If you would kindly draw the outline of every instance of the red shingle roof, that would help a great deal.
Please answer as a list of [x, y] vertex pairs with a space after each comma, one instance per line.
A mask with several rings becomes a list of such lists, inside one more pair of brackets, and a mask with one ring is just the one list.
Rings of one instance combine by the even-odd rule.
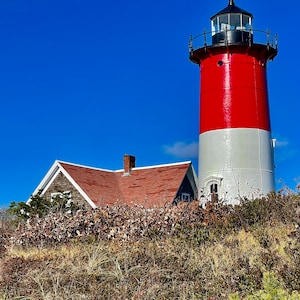
[[133, 203], [147, 207], [161, 206], [167, 203], [171, 203], [176, 195], [179, 188], [192, 162], [162, 165], [140, 168], [133, 168], [130, 175], [124, 176], [123, 170], [119, 171], [112, 171], [88, 167], [63, 162], [59, 162], [60, 166], [67, 172], [93, 202], [98, 206], [106, 204], [112, 204], [117, 201], [121, 203], [131, 204]]

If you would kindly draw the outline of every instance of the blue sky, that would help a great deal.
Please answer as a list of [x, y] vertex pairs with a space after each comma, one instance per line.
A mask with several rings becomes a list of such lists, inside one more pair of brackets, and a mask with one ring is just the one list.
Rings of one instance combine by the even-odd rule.
[[[56, 159], [108, 169], [122, 169], [124, 153], [135, 155], [137, 167], [191, 160], [197, 171], [199, 112], [199, 68], [188, 60], [188, 42], [190, 34], [195, 35], [202, 33], [203, 29], [210, 29], [209, 18], [228, 5], [227, 0], [210, 1], [146, 0], [112, 1], [88, 0], [0, 0], [0, 130], [2, 143], [0, 150], [1, 169], [0, 178], [0, 206], [4, 206], [13, 201], [26, 201]], [[289, 1], [287, 9], [280, 5], [270, 5], [270, 1], [255, 1], [236, 0], [236, 5], [254, 14], [254, 29], [270, 30], [279, 35], [279, 52], [274, 61], [268, 64], [268, 83], [273, 137], [278, 140], [275, 154], [276, 166], [276, 178], [278, 189], [284, 184], [293, 189], [300, 180], [299, 145], [298, 128], [299, 102], [300, 94], [297, 55], [299, 44], [297, 37], [299, 4], [295, 0]]]

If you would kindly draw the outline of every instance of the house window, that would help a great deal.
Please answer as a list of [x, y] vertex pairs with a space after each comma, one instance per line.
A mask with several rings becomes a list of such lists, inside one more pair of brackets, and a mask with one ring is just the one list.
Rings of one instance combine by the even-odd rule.
[[190, 193], [182, 193], [181, 196], [181, 201], [186, 202], [190, 202], [191, 201], [191, 197]]
[[66, 205], [66, 207], [70, 207], [72, 202], [72, 196], [70, 191], [67, 191], [63, 192], [55, 192], [51, 193], [50, 197], [51, 195], [50, 201], [53, 202], [55, 200], [59, 199], [63, 199], [67, 200]]

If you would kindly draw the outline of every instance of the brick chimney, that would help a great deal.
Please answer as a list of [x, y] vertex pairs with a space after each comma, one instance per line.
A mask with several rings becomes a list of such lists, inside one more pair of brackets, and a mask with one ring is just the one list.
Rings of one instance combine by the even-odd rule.
[[124, 176], [126, 176], [130, 175], [132, 168], [135, 168], [135, 156], [130, 155], [126, 154], [125, 154], [123, 159], [124, 163]]

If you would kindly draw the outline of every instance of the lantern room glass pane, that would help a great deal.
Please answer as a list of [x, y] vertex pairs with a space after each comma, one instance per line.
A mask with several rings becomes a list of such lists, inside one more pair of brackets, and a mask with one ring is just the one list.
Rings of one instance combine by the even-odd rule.
[[219, 32], [218, 23], [218, 18], [214, 18], [216, 19], [213, 19], [211, 23], [212, 25], [212, 35], [213, 35]]
[[243, 29], [241, 27], [241, 14], [231, 14], [230, 17], [230, 30], [239, 30]]
[[226, 14], [219, 16], [220, 28], [221, 32], [222, 31], [230, 30], [229, 19], [229, 14]]
[[251, 29], [251, 17], [249, 16], [243, 15], [242, 18], [242, 26], [246, 28], [245, 29], [246, 31], [250, 31]]

